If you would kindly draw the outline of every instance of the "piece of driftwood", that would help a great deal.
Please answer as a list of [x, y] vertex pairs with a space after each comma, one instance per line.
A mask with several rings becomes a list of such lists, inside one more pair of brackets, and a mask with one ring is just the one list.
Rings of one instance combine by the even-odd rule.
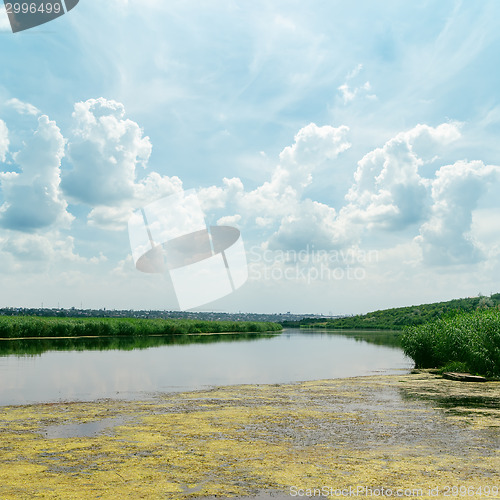
[[473, 375], [468, 373], [450, 372], [445, 372], [442, 376], [448, 379], [469, 382], [486, 382], [487, 380], [485, 377]]

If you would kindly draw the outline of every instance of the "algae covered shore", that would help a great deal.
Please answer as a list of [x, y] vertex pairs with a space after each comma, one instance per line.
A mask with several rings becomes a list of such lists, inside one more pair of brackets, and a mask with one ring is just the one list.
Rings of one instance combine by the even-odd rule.
[[251, 497], [264, 492], [278, 492], [289, 497], [325, 496], [331, 498], [362, 497], [390, 497], [439, 498], [466, 491], [466, 496], [500, 499], [498, 473], [500, 466], [500, 382], [466, 383], [449, 381], [425, 371], [412, 374], [339, 379], [283, 385], [234, 386], [179, 394], [158, 394], [154, 400], [129, 402], [110, 400], [82, 403], [65, 402], [0, 408], [0, 499], [44, 498], [138, 498], [159, 499]]

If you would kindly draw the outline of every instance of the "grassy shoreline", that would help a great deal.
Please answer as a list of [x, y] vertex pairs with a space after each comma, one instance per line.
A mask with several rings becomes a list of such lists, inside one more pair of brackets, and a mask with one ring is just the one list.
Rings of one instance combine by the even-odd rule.
[[282, 331], [282, 326], [276, 323], [266, 322], [222, 321], [166, 319], [110, 318], [73, 318], [25, 316], [0, 316], [0, 339], [33, 338], [76, 338], [128, 336], [175, 335], [237, 333], [257, 333]]

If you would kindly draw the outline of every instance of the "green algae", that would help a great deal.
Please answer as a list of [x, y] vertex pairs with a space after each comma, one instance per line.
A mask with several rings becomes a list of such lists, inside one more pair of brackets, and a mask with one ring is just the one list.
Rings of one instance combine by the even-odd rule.
[[[429, 488], [455, 485], [471, 487], [498, 486], [500, 409], [494, 405], [471, 407], [470, 399], [494, 401], [500, 396], [500, 383], [467, 384], [444, 380], [425, 371], [405, 376], [381, 376], [308, 382], [299, 384], [225, 387], [212, 390], [159, 396], [155, 401], [139, 402], [107, 401], [10, 407], [0, 408], [0, 499], [37, 498], [103, 498], [135, 498], [162, 499], [197, 498], [215, 495], [219, 498], [248, 495], [261, 490], [290, 491], [290, 487], [338, 489], [361, 486], [372, 488], [421, 488], [426, 499]], [[84, 424], [114, 418], [123, 422], [94, 436], [46, 439], [46, 429], [52, 426]], [[465, 406], [447, 404], [447, 398], [469, 400]]]

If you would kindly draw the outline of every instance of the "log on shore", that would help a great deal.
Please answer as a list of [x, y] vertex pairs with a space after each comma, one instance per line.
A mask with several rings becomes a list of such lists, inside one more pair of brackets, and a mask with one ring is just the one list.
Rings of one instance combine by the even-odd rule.
[[450, 372], [445, 372], [444, 374], [443, 372], [443, 377], [448, 379], [469, 382], [486, 382], [487, 380], [485, 377], [473, 375], [468, 373]]

